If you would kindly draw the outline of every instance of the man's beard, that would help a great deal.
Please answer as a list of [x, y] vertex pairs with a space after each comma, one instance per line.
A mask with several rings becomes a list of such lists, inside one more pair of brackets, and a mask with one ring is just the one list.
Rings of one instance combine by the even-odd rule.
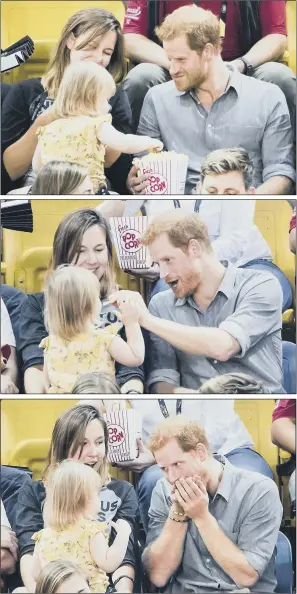
[[186, 92], [197, 88], [203, 84], [207, 77], [203, 74], [196, 75], [194, 74], [190, 74], [192, 75], [188, 75], [184, 78], [178, 78], [174, 79], [175, 87], [176, 85], [177, 90], [181, 92], [184, 91]]

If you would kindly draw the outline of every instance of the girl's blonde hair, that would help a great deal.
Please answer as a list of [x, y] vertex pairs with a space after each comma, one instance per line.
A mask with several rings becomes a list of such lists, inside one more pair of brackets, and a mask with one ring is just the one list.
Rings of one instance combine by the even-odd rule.
[[69, 265], [64, 265], [59, 267], [50, 273], [47, 278], [44, 292], [45, 296], [45, 324], [50, 334], [56, 335], [66, 340], [71, 340], [80, 334], [86, 332], [88, 323], [95, 322], [96, 313], [99, 312], [99, 304], [100, 284], [95, 274], [86, 269]]
[[83, 516], [87, 517], [91, 512], [90, 507], [95, 495], [99, 493], [102, 486], [102, 480], [100, 476], [97, 472], [87, 465], [73, 460], [66, 459], [59, 465], [55, 468], [51, 469], [47, 478], [46, 489], [46, 500], [44, 508], [44, 513], [45, 525], [53, 529], [59, 530], [63, 530], [73, 525]]
[[116, 32], [116, 45], [107, 69], [117, 84], [123, 80], [126, 70], [123, 36], [120, 23], [112, 13], [104, 9], [96, 8], [86, 8], [72, 15], [63, 28], [60, 39], [50, 59], [47, 71], [42, 79], [42, 85], [47, 91], [50, 98], [55, 99], [66, 68], [70, 62], [70, 51], [67, 46], [67, 42], [72, 34], [76, 39], [84, 35], [84, 41], [75, 49], [80, 50], [85, 49], [88, 45], [96, 43], [108, 33], [112, 31]]
[[108, 71], [94, 62], [81, 61], [70, 65], [66, 69], [60, 85], [54, 105], [54, 111], [58, 118], [65, 118], [73, 116], [87, 115], [93, 117], [100, 115], [100, 97], [108, 99], [115, 93], [116, 87], [112, 77]]
[[42, 569], [38, 577], [36, 584], [35, 594], [55, 594], [60, 586], [70, 577], [74, 575], [79, 575], [88, 583], [86, 576], [77, 565], [69, 561], [58, 560], [60, 561], [51, 561]]

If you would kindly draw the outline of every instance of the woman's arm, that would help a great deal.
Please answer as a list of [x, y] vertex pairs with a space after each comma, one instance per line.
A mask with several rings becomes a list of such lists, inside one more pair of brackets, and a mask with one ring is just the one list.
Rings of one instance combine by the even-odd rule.
[[50, 383], [49, 375], [48, 372], [48, 368], [47, 364], [46, 355], [45, 357], [43, 370], [43, 374], [44, 384], [46, 392], [48, 392], [49, 389], [51, 384]]
[[41, 168], [42, 168], [41, 153], [41, 148], [39, 143], [38, 143], [33, 156], [32, 163], [32, 167], [34, 172], [38, 174]]

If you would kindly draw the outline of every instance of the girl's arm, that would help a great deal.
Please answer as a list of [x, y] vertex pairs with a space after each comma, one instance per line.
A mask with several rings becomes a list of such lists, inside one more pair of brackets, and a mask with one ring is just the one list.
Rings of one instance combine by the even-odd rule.
[[112, 573], [120, 566], [125, 556], [131, 530], [130, 525], [125, 520], [118, 520], [118, 523], [111, 522], [112, 526], [117, 530], [117, 535], [112, 545], [108, 547], [108, 543], [104, 535], [100, 532], [91, 540], [90, 547], [91, 556], [100, 569], [101, 569], [107, 573]]
[[124, 153], [131, 154], [139, 153], [150, 149], [160, 151], [163, 149], [163, 144], [160, 140], [152, 138], [148, 136], [140, 136], [118, 132], [109, 122], [103, 122], [100, 126], [97, 132], [97, 136], [98, 140], [110, 148]]
[[127, 342], [118, 336], [113, 339], [108, 350], [111, 357], [119, 363], [126, 366], [136, 367], [142, 364], [144, 360], [145, 348], [141, 329], [138, 323], [134, 323], [126, 326], [126, 334]]
[[127, 342], [125, 342], [118, 336], [113, 339], [109, 347], [109, 352], [112, 358], [123, 365], [132, 366], [138, 366], [143, 363], [145, 354], [145, 347], [142, 332], [138, 321], [139, 317], [139, 313], [137, 304], [127, 300], [121, 301], [120, 311], [116, 314], [125, 326], [126, 338]]
[[40, 144], [38, 143], [35, 151], [33, 156], [32, 163], [32, 167], [34, 172], [38, 174], [41, 168], [42, 168], [41, 153]]

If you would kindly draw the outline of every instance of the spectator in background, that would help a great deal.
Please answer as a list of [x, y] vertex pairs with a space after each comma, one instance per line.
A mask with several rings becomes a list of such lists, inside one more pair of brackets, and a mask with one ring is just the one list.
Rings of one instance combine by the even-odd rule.
[[[36, 78], [25, 80], [13, 85], [2, 106], [2, 146], [4, 167], [5, 193], [11, 189], [32, 183], [32, 172], [28, 174], [38, 139], [36, 132], [38, 127], [48, 125], [54, 118], [51, 107], [55, 98], [65, 70], [69, 63], [85, 60], [95, 62], [108, 70], [117, 84], [122, 81], [125, 71], [125, 62], [122, 30], [119, 22], [111, 12], [98, 8], [87, 8], [76, 13], [68, 20], [64, 27], [43, 79]], [[131, 132], [131, 109], [125, 92], [119, 84], [116, 93], [110, 102], [114, 128], [126, 134]], [[111, 185], [115, 191], [126, 194], [126, 181], [131, 165], [131, 156], [121, 154], [106, 172]]]
[[[296, 454], [296, 399], [282, 399], [284, 400], [279, 400], [274, 410], [272, 418], [271, 437], [274, 444], [295, 456]], [[296, 494], [295, 473], [295, 469], [290, 478], [289, 485], [289, 490], [292, 503], [296, 505]]]
[[62, 561], [52, 561], [43, 568], [37, 580], [36, 585], [35, 594], [64, 594], [79, 593], [86, 594], [91, 592], [85, 575], [76, 564], [69, 561], [60, 560]]
[[[246, 149], [254, 163], [253, 185], [257, 194], [270, 194], [277, 195], [290, 193], [296, 177], [295, 173], [292, 129], [288, 108], [283, 93], [277, 86], [241, 75], [234, 65], [227, 65], [221, 60], [220, 24], [213, 14], [195, 6], [187, 6], [178, 9], [168, 16], [156, 31], [170, 62], [170, 72], [173, 80], [149, 90], [144, 101], [138, 128], [138, 134], [152, 136], [162, 141], [166, 150], [174, 150], [189, 156], [189, 162], [185, 193], [190, 193], [200, 180], [201, 163], [211, 150], [239, 147]], [[131, 191], [138, 194], [144, 181], [143, 175], [136, 179], [135, 167], [131, 169], [129, 180]]]
[[282, 516], [282, 508], [277, 487], [270, 478], [233, 467], [224, 456], [212, 454], [204, 431], [198, 423], [178, 417], [177, 419], [166, 419], [152, 434], [149, 447], [164, 476], [155, 487], [149, 512], [149, 528], [144, 552], [142, 558], [152, 583], [165, 592], [203, 592], [220, 590], [235, 591], [245, 588], [262, 592], [274, 592], [277, 583], [274, 569], [275, 549]]
[[293, 212], [290, 223], [289, 234], [289, 239], [290, 251], [294, 254], [296, 254], [296, 207], [295, 205]]
[[[277, 84], [286, 96], [292, 122], [292, 127], [295, 131], [296, 91], [296, 79], [293, 71], [286, 66], [277, 62], [282, 56], [286, 48], [286, 4], [284, 0], [263, 0], [243, 1], [199, 0], [196, 4], [206, 10], [210, 10], [225, 23], [222, 57], [233, 64], [240, 73]], [[134, 130], [136, 131], [144, 98], [150, 87], [170, 80], [170, 63], [167, 55], [155, 34], [155, 27], [160, 25], [165, 17], [181, 6], [190, 5], [192, 0], [160, 0], [156, 2], [145, 0], [128, 0], [124, 26], [124, 33], [127, 57], [139, 64], [129, 72], [124, 84], [132, 109]]]
[[5, 361], [5, 365], [1, 355], [1, 393], [6, 394], [16, 394], [19, 392], [18, 385], [18, 369], [16, 353], [16, 343], [9, 315], [5, 303], [1, 297], [1, 347], [8, 344], [10, 348], [10, 354]]
[[260, 271], [222, 266], [212, 248], [206, 226], [196, 213], [191, 214], [175, 211], [164, 214], [151, 222], [142, 237], [143, 245], [148, 246], [153, 260], [160, 265], [160, 276], [172, 289], [156, 294], [150, 302], [148, 311], [140, 295], [134, 292], [120, 291], [109, 298], [118, 304], [123, 299], [138, 300], [140, 311], [139, 324], [150, 332], [146, 358], [148, 389], [155, 393], [173, 393], [177, 385], [196, 390], [207, 380], [225, 373], [239, 372], [248, 374], [260, 381], [273, 393], [285, 393], [282, 384], [282, 345], [281, 338], [282, 318], [281, 314], [282, 294], [279, 282], [270, 274]]
[[[1, 522], [1, 542], [0, 549], [1, 555], [0, 574], [1, 592], [4, 591], [4, 585], [6, 577], [11, 575], [15, 573], [16, 569], [16, 565], [18, 556], [18, 543], [15, 534], [11, 529], [10, 523], [9, 523], [2, 500], [0, 500]], [[6, 586], [5, 591], [8, 590]]]

